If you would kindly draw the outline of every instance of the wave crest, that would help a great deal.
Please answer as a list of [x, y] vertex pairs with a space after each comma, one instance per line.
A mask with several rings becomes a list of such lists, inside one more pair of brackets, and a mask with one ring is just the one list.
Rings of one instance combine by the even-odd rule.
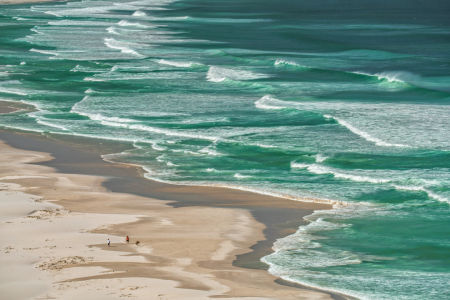
[[221, 82], [227, 79], [236, 80], [252, 80], [264, 78], [268, 78], [271, 76], [267, 74], [257, 73], [249, 71], [229, 69], [215, 66], [211, 66], [207, 73], [207, 80], [213, 82]]

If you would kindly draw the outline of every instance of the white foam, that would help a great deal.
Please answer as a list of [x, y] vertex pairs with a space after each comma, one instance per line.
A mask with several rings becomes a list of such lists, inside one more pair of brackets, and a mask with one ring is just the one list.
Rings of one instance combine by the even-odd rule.
[[170, 166], [178, 166], [180, 165], [173, 164], [173, 163], [169, 161], [168, 163], [167, 161], [167, 165]]
[[33, 48], [29, 50], [29, 51], [33, 52], [37, 52], [39, 53], [52, 55], [57, 56], [58, 54], [57, 52], [45, 50], [38, 49]]
[[48, 25], [59, 26], [106, 26], [112, 23], [107, 22], [95, 21], [85, 21], [67, 20], [59, 20], [55, 21], [50, 21], [47, 23]]
[[385, 142], [380, 139], [376, 138], [365, 132], [355, 127], [346, 121], [336, 117], [334, 117], [330, 115], [324, 115], [325, 118], [328, 118], [336, 120], [339, 124], [345, 127], [355, 134], [360, 136], [364, 138], [366, 140], [374, 143], [378, 146], [394, 147], [398, 147], [411, 148], [411, 146], [402, 144], [394, 144]]
[[59, 129], [65, 131], [69, 131], [69, 129], [61, 125], [56, 124], [46, 121], [43, 120], [43, 118], [36, 118], [36, 122], [42, 125]]
[[190, 133], [173, 130], [157, 128], [158, 127], [152, 127], [144, 125], [133, 125], [122, 123], [113, 122], [107, 121], [102, 121], [101, 124], [108, 126], [119, 127], [136, 130], [143, 131], [151, 132], [171, 136], [183, 137], [191, 139], [199, 139], [215, 141], [219, 138], [218, 137], [208, 136], [203, 135], [194, 133]]
[[281, 109], [285, 109], [287, 107], [274, 105], [270, 104], [280, 100], [274, 98], [270, 95], [266, 95], [264, 96], [255, 102], [255, 107], [262, 109], [273, 109], [277, 110]]
[[106, 31], [111, 34], [120, 35], [120, 33], [119, 33], [115, 30], [116, 28], [112, 26], [107, 28], [106, 27]]
[[132, 16], [139, 17], [144, 17], [148, 15], [144, 12], [139, 10], [135, 11], [132, 15]]
[[92, 81], [96, 82], [96, 81], [100, 82], [104, 82], [106, 80], [102, 79], [93, 77], [86, 77], [82, 80], [87, 81]]
[[209, 172], [216, 172], [217, 170], [213, 168], [207, 168], [206, 171]]
[[291, 169], [294, 168], [299, 168], [304, 169], [302, 168], [307, 168], [312, 165], [304, 163], [298, 163], [294, 161], [293, 160], [290, 164]]
[[131, 27], [148, 28], [149, 28], [149, 26], [135, 22], [131, 22], [124, 20], [122, 20], [116, 24], [120, 25], [118, 26]]
[[[88, 113], [84, 112], [81, 108], [82, 105], [83, 107], [83, 102], [87, 101], [92, 98], [89, 97], [91, 96], [85, 96], [81, 101], [75, 104], [72, 108], [70, 112], [72, 113], [76, 113], [80, 115], [85, 116], [94, 121], [98, 121], [102, 122], [104, 121], [120, 123], [129, 123], [136, 122], [135, 120], [131, 119], [116, 117], [108, 117], [103, 115], [99, 113]], [[91, 89], [88, 89], [85, 93], [89, 91]]]
[[136, 46], [136, 44], [127, 42], [119, 41], [116, 40], [112, 38], [105, 38], [104, 40], [104, 44], [109, 48], [119, 50], [123, 53], [130, 54], [132, 54], [139, 57], [145, 57], [144, 55], [140, 54], [131, 48], [131, 46]]
[[350, 174], [343, 173], [336, 170], [336, 169], [317, 164], [310, 164], [291, 162], [291, 168], [305, 168], [310, 172], [316, 174], [330, 174], [337, 178], [347, 179], [352, 181], [359, 182], [380, 183], [388, 183], [392, 181], [389, 179], [381, 178], [377, 178], [365, 176]]
[[158, 63], [162, 64], [169, 65], [177, 67], [190, 67], [194, 64], [191, 62], [182, 62], [170, 61], [163, 59], [159, 60]]
[[94, 73], [99, 73], [106, 72], [106, 70], [104, 69], [100, 69], [92, 68], [80, 65], [77, 65], [69, 71], [73, 72], [77, 72]]
[[34, 27], [36, 28], [31, 28], [30, 31], [32, 31], [38, 34], [44, 35], [42, 34], [45, 34], [37, 29], [39, 27]]
[[271, 76], [267, 74], [257, 73], [249, 71], [230, 69], [215, 66], [211, 66], [207, 73], [207, 80], [213, 82], [221, 82], [227, 79], [234, 80], [251, 80], [264, 78], [268, 78]]
[[450, 199], [447, 198], [443, 196], [437, 194], [422, 186], [409, 186], [393, 185], [396, 189], [401, 190], [420, 191], [427, 193], [427, 195], [431, 198], [432, 198], [441, 202], [445, 202], [450, 204]]
[[163, 151], [167, 149], [168, 148], [158, 145], [156, 142], [152, 142], [151, 145], [152, 149], [159, 151]]
[[301, 65], [298, 64], [294, 62], [285, 60], [283, 59], [277, 59], [274, 64], [275, 66], [286, 65], [291, 66], [304, 68], [308, 68], [308, 67]]
[[323, 156], [325, 155], [318, 154], [316, 156], [315, 154], [316, 160], [317, 161], [315, 162], [320, 163], [324, 161], [330, 157]]
[[372, 74], [370, 73], [359, 71], [351, 71], [347, 72], [350, 73], [368, 76], [373, 77], [377, 77], [378, 80], [386, 80], [389, 82], [395, 82], [405, 84], [410, 83], [414, 83], [421, 76], [405, 71], [386, 71]]
[[15, 89], [6, 88], [0, 87], [0, 92], [3, 93], [13, 94], [20, 95], [24, 95], [22, 96], [29, 95], [23, 91]]
[[245, 175], [239, 174], [241, 173], [235, 173], [233, 177], [240, 179], [253, 177], [254, 176]]
[[415, 76], [411, 73], [402, 71], [386, 71], [384, 72], [383, 72], [375, 74], [378, 78], [380, 80], [386, 79], [387, 80], [390, 82], [395, 82], [406, 83], [405, 81], [400, 78]]
[[[111, 8], [111, 6], [94, 6], [92, 7], [73, 8], [67, 9], [62, 9], [58, 7], [51, 7], [56, 10], [52, 10], [44, 11], [44, 13], [52, 15], [59, 17], [70, 16], [80, 16], [80, 15], [84, 17], [89, 16], [91, 16], [99, 18], [104, 16], [105, 17], [109, 17], [108, 12]], [[39, 11], [41, 11], [37, 6], [33, 8]]]
[[[233, 185], [228, 183], [224, 183], [198, 182], [181, 181], [165, 180], [158, 177], [154, 177], [155, 172], [143, 175], [146, 178], [160, 182], [171, 184], [179, 185], [200, 186], [218, 187], [227, 188], [245, 191], [252, 192], [258, 194], [271, 196], [296, 201], [316, 203], [326, 204], [333, 205], [333, 207], [346, 207], [350, 205], [350, 203], [343, 201], [327, 199], [321, 198], [323, 199], [308, 197], [301, 197], [297, 195], [275, 191], [269, 189], [248, 187], [250, 186]], [[196, 154], [194, 151], [190, 154]], [[191, 151], [185, 151], [186, 153]], [[213, 169], [211, 170], [218, 171]]]
[[258, 143], [256, 145], [263, 148], [277, 148], [277, 146], [269, 145]]
[[213, 150], [211, 146], [207, 146], [209, 147], [206, 147], [198, 151], [200, 153], [202, 153], [214, 156], [220, 156], [221, 154], [214, 149]]

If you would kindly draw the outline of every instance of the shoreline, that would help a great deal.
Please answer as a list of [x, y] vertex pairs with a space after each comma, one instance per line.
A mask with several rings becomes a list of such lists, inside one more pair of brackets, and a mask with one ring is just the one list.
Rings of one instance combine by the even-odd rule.
[[[45, 160], [32, 164], [38, 167], [43, 167], [55, 169], [58, 174], [70, 174], [74, 176], [102, 178], [99, 185], [109, 194], [121, 195], [125, 194], [132, 197], [139, 197], [141, 202], [145, 199], [163, 202], [165, 207], [169, 207], [176, 210], [194, 210], [201, 209], [220, 210], [246, 213], [246, 225], [239, 230], [250, 227], [261, 233], [251, 237], [252, 241], [247, 241], [246, 246], [235, 247], [235, 241], [225, 243], [226, 247], [218, 245], [220, 252], [226, 253], [234, 249], [233, 253], [237, 259], [228, 260], [226, 268], [238, 268], [247, 272], [254, 272], [263, 277], [271, 283], [276, 285], [276, 290], [280, 289], [289, 294], [293, 289], [297, 292], [311, 291], [307, 286], [303, 291], [300, 284], [288, 291], [284, 291], [283, 285], [274, 282], [278, 279], [267, 272], [267, 265], [260, 262], [260, 258], [272, 252], [271, 246], [276, 239], [295, 232], [299, 225], [305, 223], [303, 217], [312, 213], [313, 209], [327, 209], [329, 205], [295, 201], [277, 198], [232, 189], [209, 187], [181, 186], [159, 183], [141, 177], [136, 167], [114, 164], [102, 160], [99, 153], [93, 152], [66, 142], [56, 141], [42, 135], [5, 130], [0, 130], [0, 138], [15, 148], [27, 151], [37, 151], [51, 154], [53, 160]], [[63, 206], [67, 210], [79, 211], [83, 213], [108, 213], [107, 209], [100, 208], [92, 209], [92, 205], [84, 203], [81, 208], [69, 200], [59, 199], [58, 204]], [[320, 299], [326, 299], [330, 296], [334, 299], [347, 299], [341, 295], [331, 292], [312, 289], [313, 294], [321, 295]], [[203, 266], [210, 268], [217, 265], [216, 261], [202, 261]], [[280, 294], [277, 299], [284, 299]], [[134, 210], [130, 207], [124, 210]], [[115, 233], [122, 232], [116, 229]], [[249, 223], [249, 218], [254, 220]], [[267, 291], [263, 296], [268, 296]], [[135, 215], [138, 210], [134, 209]], [[87, 141], [93, 144], [94, 141]], [[224, 268], [223, 264], [219, 269]]]

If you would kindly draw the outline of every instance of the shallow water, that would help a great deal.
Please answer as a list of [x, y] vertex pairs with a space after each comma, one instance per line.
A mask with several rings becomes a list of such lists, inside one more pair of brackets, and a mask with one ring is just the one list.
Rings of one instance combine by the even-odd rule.
[[318, 212], [308, 217], [311, 223], [273, 245], [276, 252], [262, 259], [270, 265], [270, 272], [285, 279], [366, 299], [449, 299], [450, 225], [449, 215], [450, 193], [450, 123], [449, 24], [444, 1], [433, 1], [424, 6], [407, 1], [367, 3], [323, 0], [309, 3], [294, 1], [120, 1], [82, 1], [33, 5], [0, 6], [0, 99], [29, 104], [37, 108], [32, 112], [21, 111], [0, 116], [0, 125], [11, 128], [133, 142], [134, 148], [121, 153], [105, 154], [107, 160], [139, 164], [146, 169], [148, 178], [167, 182], [200, 185], [222, 185], [300, 200], [331, 202], [336, 209]]

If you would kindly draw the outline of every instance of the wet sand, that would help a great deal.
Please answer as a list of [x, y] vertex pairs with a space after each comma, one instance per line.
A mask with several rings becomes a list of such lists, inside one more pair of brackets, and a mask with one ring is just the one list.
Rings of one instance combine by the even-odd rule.
[[[114, 240], [114, 248], [109, 248], [104, 244], [83, 246], [95, 247], [103, 251], [120, 251], [144, 260], [130, 263], [121, 261], [122, 254], [107, 261], [95, 260], [82, 262], [82, 268], [98, 268], [109, 270], [108, 274], [93, 273], [89, 276], [81, 276], [76, 272], [69, 276], [71, 282], [82, 282], [91, 287], [95, 280], [114, 280], [135, 278], [153, 280], [166, 280], [179, 283], [167, 288], [172, 292], [183, 294], [185, 288], [199, 291], [198, 299], [214, 295], [222, 297], [255, 297], [281, 299], [295, 298], [302, 299], [346, 299], [339, 295], [307, 289], [281, 281], [267, 272], [267, 265], [260, 262], [260, 258], [272, 252], [271, 248], [275, 240], [295, 232], [299, 225], [304, 224], [303, 217], [312, 213], [316, 209], [329, 209], [330, 205], [295, 201], [226, 188], [171, 185], [142, 178], [142, 169], [132, 166], [109, 163], [101, 159], [100, 154], [122, 151], [130, 146], [125, 144], [117, 146], [101, 140], [81, 139], [56, 136], [58, 140], [37, 134], [21, 133], [1, 130], [0, 139], [6, 142], [9, 153], [14, 153], [11, 147], [23, 150], [16, 150], [22, 156], [40, 154], [38, 161], [20, 163], [8, 172], [21, 175], [33, 173], [47, 178], [9, 179], [0, 181], [21, 185], [25, 192], [52, 200], [64, 210], [87, 215], [91, 214], [114, 215], [136, 218], [133, 222], [109, 222], [107, 227], [84, 229], [91, 234], [109, 236]], [[129, 234], [133, 243], [126, 244], [123, 239]], [[64, 290], [67, 296], [72, 289], [68, 287]], [[133, 244], [137, 238], [140, 242], [140, 247]], [[79, 268], [63, 267], [80, 270], [80, 264], [73, 264]], [[77, 252], [67, 255], [77, 256]], [[175, 295], [167, 299], [177, 299]], [[57, 277], [50, 277], [50, 282]]]

